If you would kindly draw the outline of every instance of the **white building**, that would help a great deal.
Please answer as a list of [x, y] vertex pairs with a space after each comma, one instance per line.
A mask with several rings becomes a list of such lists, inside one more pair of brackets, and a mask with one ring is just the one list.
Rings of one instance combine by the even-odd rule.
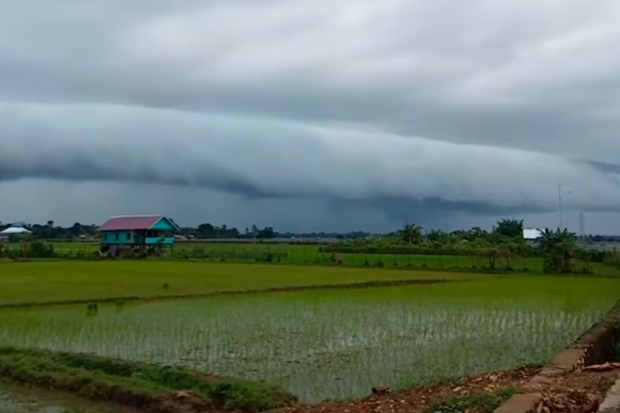
[[530, 243], [534, 243], [536, 242], [542, 237], [543, 233], [540, 229], [534, 228], [524, 228], [523, 231], [523, 237], [526, 242]]
[[3, 239], [8, 239], [11, 237], [20, 236], [24, 236], [32, 233], [32, 232], [21, 226], [15, 225], [13, 225], [0, 232], [0, 240]]

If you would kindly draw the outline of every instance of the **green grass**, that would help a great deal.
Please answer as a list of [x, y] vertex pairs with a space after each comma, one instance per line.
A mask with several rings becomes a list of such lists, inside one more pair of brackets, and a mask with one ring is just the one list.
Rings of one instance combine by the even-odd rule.
[[[179, 258], [205, 258], [209, 260], [218, 261], [222, 259], [230, 261], [253, 261], [262, 254], [270, 253], [274, 254], [274, 262], [279, 262], [285, 264], [332, 264], [332, 254], [319, 252], [320, 245], [271, 244], [263, 243], [211, 243], [187, 242], [175, 244], [173, 256]], [[343, 264], [349, 266], [375, 266], [379, 260], [387, 267], [403, 266], [438, 268], [461, 267], [481, 267], [490, 265], [485, 257], [463, 256], [402, 255], [394, 254], [338, 254]], [[100, 244], [95, 243], [63, 242], [53, 242], [53, 246], [56, 251], [75, 254], [97, 252]], [[542, 260], [538, 258], [519, 258], [508, 260], [498, 260], [497, 267], [504, 267], [509, 266], [515, 269], [527, 268], [533, 271], [542, 271]]]
[[128, 360], [169, 364], [246, 380], [262, 380], [289, 391], [307, 402], [360, 397], [368, 394], [372, 386], [385, 384], [395, 388], [407, 388], [476, 373], [546, 363], [607, 312], [618, 299], [619, 280], [537, 276], [533, 277], [494, 277], [459, 283], [352, 290], [324, 290], [121, 305], [100, 305], [96, 311], [88, 311], [86, 305], [46, 308], [0, 310], [0, 346], [27, 346], [59, 351], [83, 352]]
[[292, 404], [296, 401], [294, 397], [274, 387], [263, 383], [211, 376], [178, 367], [165, 367], [144, 363], [132, 362], [81, 354], [59, 353], [41, 350], [2, 347], [0, 351], [0, 377], [22, 384], [38, 386], [71, 392], [92, 400], [118, 403], [141, 409], [158, 410], [164, 400], [172, 400], [177, 391], [191, 392], [198, 397], [203, 410], [211, 407], [252, 411], [258, 411], [283, 407]]
[[434, 405], [424, 411], [424, 413], [491, 413], [516, 393], [515, 389], [505, 389], [500, 391], [492, 393], [484, 393], [461, 397], [454, 398]]
[[273, 265], [169, 261], [45, 261], [22, 263], [0, 263], [0, 304], [42, 302], [85, 299], [93, 300], [114, 297], [142, 297], [206, 293], [220, 291], [240, 290], [378, 281], [427, 278], [444, 278], [455, 279], [476, 277], [472, 274], [413, 271], [397, 271], [385, 269], [357, 269], [353, 268]]
[[[257, 243], [218, 243], [182, 242], [176, 244], [170, 256], [176, 259], [200, 259], [206, 261], [253, 262], [264, 260], [267, 254], [272, 254], [273, 264], [304, 265], [334, 265], [332, 254], [319, 252], [320, 245], [279, 244]], [[352, 254], [338, 254], [338, 258], [344, 266], [361, 267], [365, 266], [374, 267], [382, 266], [386, 268], [425, 268], [439, 270], [456, 268], [473, 270], [489, 267], [489, 261], [486, 257], [447, 255], [410, 255], [388, 254]], [[539, 257], [498, 259], [495, 266], [500, 269], [510, 268], [516, 271], [540, 274], [543, 269], [543, 260]], [[52, 242], [55, 250], [75, 257], [79, 256], [84, 257], [99, 250], [99, 243], [65, 242]], [[612, 276], [620, 276], [620, 269], [609, 266], [593, 263], [592, 267], [597, 275]]]

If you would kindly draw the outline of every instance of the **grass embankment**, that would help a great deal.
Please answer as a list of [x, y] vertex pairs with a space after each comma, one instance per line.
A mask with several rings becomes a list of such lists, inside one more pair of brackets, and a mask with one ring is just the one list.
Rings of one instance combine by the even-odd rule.
[[[340, 253], [334, 254], [320, 251], [321, 245], [250, 243], [181, 242], [176, 244], [169, 254], [161, 259], [166, 260], [198, 260], [211, 262], [250, 263], [265, 263], [287, 265], [319, 265], [326, 266], [337, 265], [351, 267], [452, 271], [487, 272], [490, 265], [488, 257], [484, 256], [443, 255], [348, 253]], [[502, 271], [538, 274], [543, 273], [543, 259], [539, 257], [512, 257], [510, 258], [498, 258], [495, 263], [496, 273]], [[55, 251], [60, 254], [60, 259], [93, 259], [99, 249], [99, 243], [81, 242], [52, 242]], [[599, 276], [620, 276], [620, 268], [598, 263], [590, 263], [594, 273]]]
[[17, 383], [70, 392], [91, 400], [110, 402], [148, 411], [167, 412], [195, 412], [211, 409], [227, 410], [238, 409], [245, 411], [259, 411], [287, 406], [297, 402], [293, 396], [277, 388], [263, 383], [211, 376], [175, 367], [164, 367], [143, 363], [131, 362], [89, 355], [51, 352], [42, 350], [25, 350], [5, 347], [0, 349], [0, 377]]
[[[208, 261], [247, 262], [264, 261], [268, 254], [272, 263], [299, 265], [329, 265], [334, 264], [334, 258], [332, 252], [320, 252], [321, 245], [278, 244], [260, 243], [238, 243], [179, 242], [174, 247], [167, 258], [176, 259], [200, 259]], [[361, 267], [365, 266], [374, 267], [380, 266], [389, 267], [406, 267], [435, 269], [450, 268], [480, 268], [489, 266], [489, 259], [484, 256], [479, 256], [400, 254], [338, 253], [336, 258], [341, 261], [341, 265]], [[99, 250], [99, 243], [69, 242], [50, 242], [56, 252], [72, 257], [82, 258], [95, 253]], [[497, 268], [504, 268], [509, 267], [516, 271], [527, 269], [534, 272], [542, 272], [543, 262], [540, 257], [514, 258], [507, 259], [498, 259], [496, 263]]]
[[159, 261], [50, 261], [52, 262], [0, 263], [0, 304], [35, 303], [74, 300], [99, 300], [109, 298], [196, 295], [224, 291], [236, 291], [320, 285], [329, 285], [401, 280], [434, 279], [467, 279], [481, 276], [476, 274], [411, 271], [398, 271], [383, 269], [372, 269], [362, 270], [352, 268], [299, 266], [277, 266], [265, 264], [247, 264]]

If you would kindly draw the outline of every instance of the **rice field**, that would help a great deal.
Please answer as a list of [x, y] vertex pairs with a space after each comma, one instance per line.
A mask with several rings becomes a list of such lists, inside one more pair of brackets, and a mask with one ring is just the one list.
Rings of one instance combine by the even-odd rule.
[[408, 387], [477, 372], [511, 368], [519, 365], [546, 362], [603, 315], [617, 301], [620, 289], [618, 280], [558, 277], [493, 277], [452, 284], [345, 290], [292, 292], [178, 301], [100, 305], [96, 312], [83, 305], [50, 308], [0, 309], [0, 346], [7, 345], [84, 352], [127, 359], [188, 366], [212, 373], [265, 381], [284, 388], [308, 402], [365, 396], [373, 385], [388, 385], [394, 388]]
[[490, 276], [473, 274], [412, 271], [399, 271], [375, 268], [363, 269], [332, 267], [220, 263], [180, 261], [71, 261], [44, 261], [20, 263], [0, 263], [0, 306], [4, 304], [29, 303], [69, 300], [91, 300], [121, 297], [143, 297], [209, 293], [221, 291], [258, 289], [382, 281], [425, 279], [465, 279]]
[[[187, 242], [176, 244], [170, 256], [177, 259], [199, 259], [209, 261], [252, 262], [265, 259], [267, 254], [271, 255], [271, 263], [302, 265], [318, 265], [333, 264], [332, 253], [323, 253], [319, 251], [320, 245], [280, 244], [256, 243], [212, 243]], [[456, 267], [467, 268], [489, 266], [488, 261], [485, 257], [446, 255], [410, 255], [388, 254], [348, 254], [337, 254], [343, 265], [360, 267], [364, 266], [407, 267], [426, 267], [434, 269]], [[53, 242], [53, 246], [56, 251], [73, 256], [80, 256], [95, 253], [99, 248], [99, 244], [82, 242]], [[528, 269], [534, 272], [542, 272], [542, 260], [536, 256], [527, 258], [514, 258], [507, 261], [499, 259], [497, 263], [497, 267], [510, 267], [517, 270]]]

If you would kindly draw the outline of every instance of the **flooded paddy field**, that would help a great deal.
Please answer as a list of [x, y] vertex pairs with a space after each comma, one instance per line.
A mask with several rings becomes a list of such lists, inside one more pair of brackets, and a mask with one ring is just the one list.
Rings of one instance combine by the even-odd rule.
[[499, 277], [462, 283], [352, 290], [311, 291], [211, 298], [207, 299], [90, 306], [78, 305], [61, 307], [0, 310], [0, 346], [14, 346], [89, 353], [125, 359], [191, 367], [210, 373], [263, 381], [282, 387], [307, 402], [360, 397], [368, 394], [372, 385], [388, 385], [394, 388], [410, 387], [473, 373], [511, 368], [528, 364], [544, 363], [605, 314], [617, 300], [618, 280], [557, 277]]

